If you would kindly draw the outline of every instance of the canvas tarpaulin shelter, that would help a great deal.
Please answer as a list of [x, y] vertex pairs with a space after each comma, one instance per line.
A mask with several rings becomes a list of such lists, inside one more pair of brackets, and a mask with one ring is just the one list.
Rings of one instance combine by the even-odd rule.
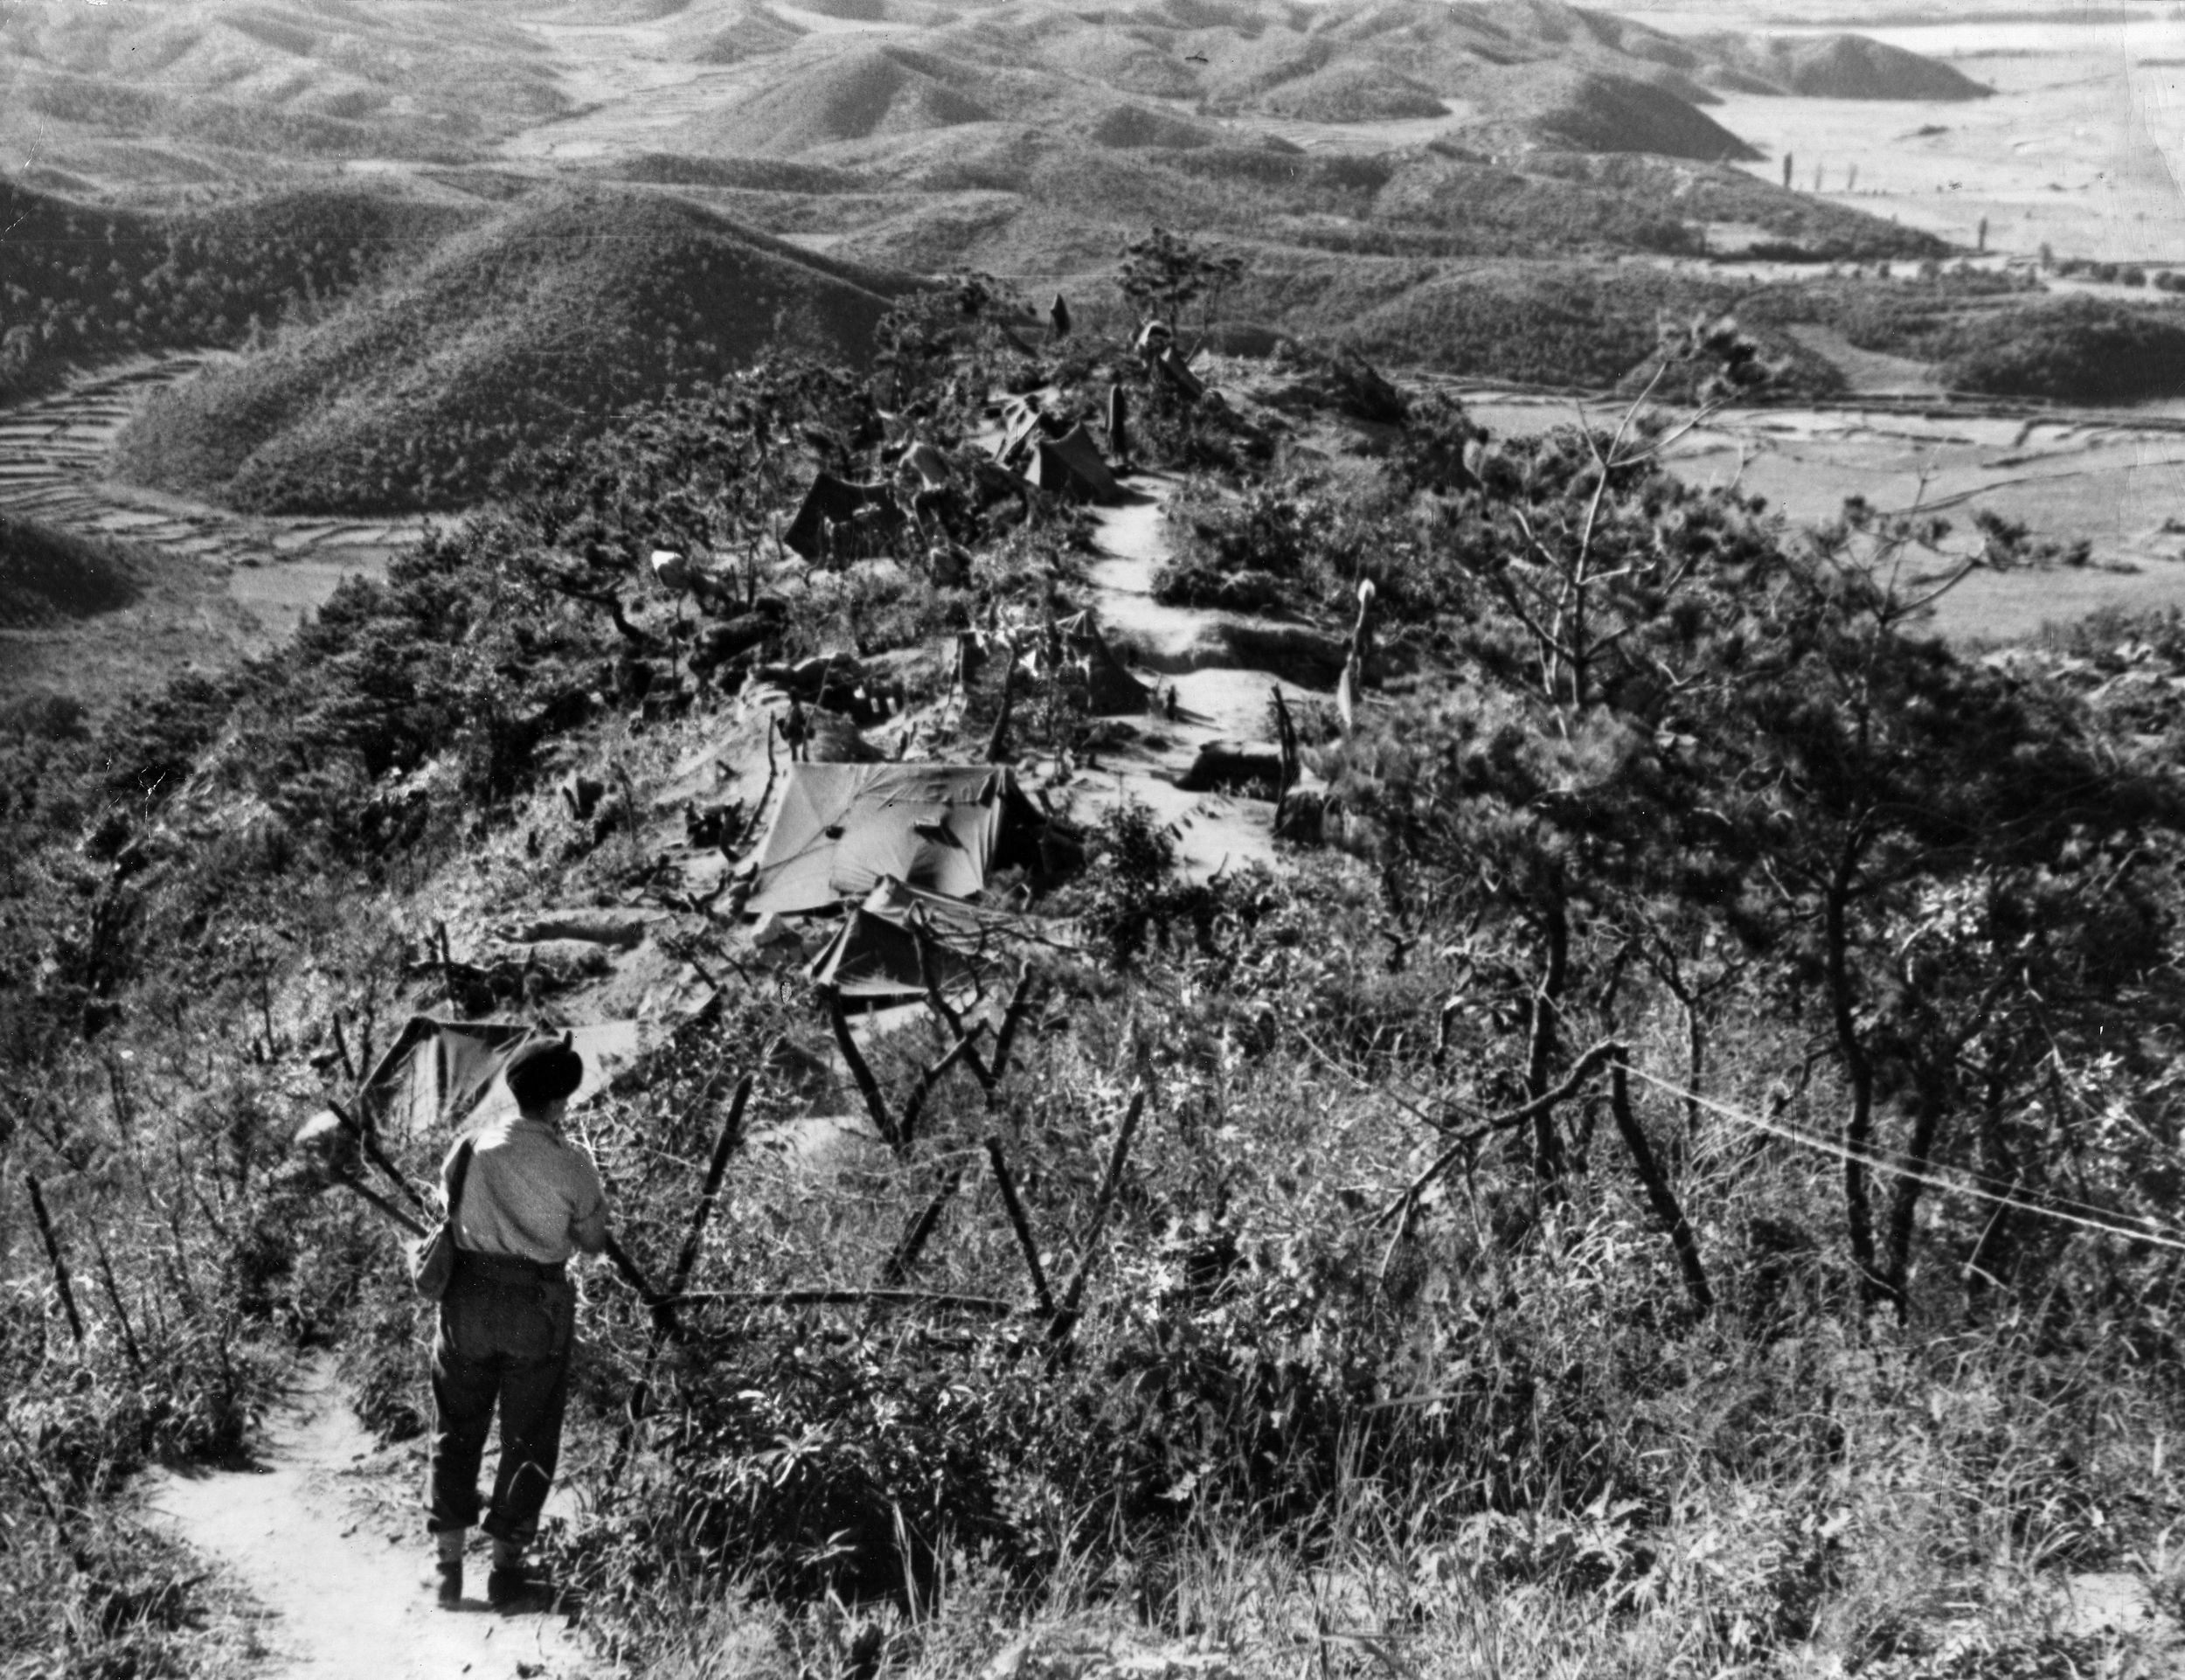
[[810, 963], [807, 974], [815, 985], [834, 988], [845, 998], [879, 1003], [905, 1002], [924, 996], [930, 988], [948, 993], [976, 982], [973, 960], [980, 943], [999, 918], [980, 913], [959, 901], [919, 891], [890, 876], [880, 880], [863, 902], [850, 912], [832, 940]]
[[[368, 1073], [357, 1100], [358, 1120], [379, 1133], [406, 1136], [430, 1133], [442, 1125], [458, 1132], [513, 1111], [514, 1100], [499, 1077], [510, 1057], [528, 1039], [550, 1031], [518, 1022], [454, 1022], [413, 1016]], [[572, 1107], [599, 1092], [640, 1050], [637, 1022], [621, 1021], [570, 1028], [572, 1045], [585, 1063], [584, 1080], [570, 1100]]]
[[1112, 502], [1120, 497], [1119, 485], [1094, 440], [1080, 423], [1058, 439], [1037, 434], [1032, 441], [1026, 476], [1037, 487], [1051, 494], [1099, 502]]
[[966, 899], [982, 892], [992, 871], [1015, 864], [1035, 864], [1044, 816], [1019, 788], [1012, 770], [995, 765], [830, 764], [792, 762], [780, 802], [758, 855], [753, 891], [745, 906], [747, 913], [806, 913], [831, 910], [844, 899], [863, 900], [884, 876], [942, 898]]
[[844, 532], [836, 541], [846, 541], [848, 531], [858, 526], [860, 513], [868, 516], [865, 522], [880, 534], [891, 533], [906, 521], [888, 484], [855, 484], [823, 469], [816, 474], [797, 513], [782, 537], [784, 544], [808, 561], [817, 563], [831, 557], [825, 534], [829, 523]]
[[1042, 413], [1037, 405], [1022, 398], [1013, 398], [1004, 405], [1002, 412], [1003, 434], [995, 449], [995, 459], [1005, 465], [1013, 465], [1041, 427]]
[[1102, 635], [1094, 614], [1088, 609], [1055, 620], [1055, 630], [1061, 645], [1061, 656], [1086, 684], [1088, 710], [1097, 716], [1127, 716], [1145, 712], [1151, 700], [1148, 689], [1129, 672]]

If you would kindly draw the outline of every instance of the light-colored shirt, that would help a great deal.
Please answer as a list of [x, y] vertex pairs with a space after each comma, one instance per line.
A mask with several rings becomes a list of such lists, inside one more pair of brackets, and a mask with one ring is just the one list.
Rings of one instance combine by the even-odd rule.
[[[595, 1254], [604, 1248], [608, 1232], [604, 1185], [591, 1156], [545, 1121], [510, 1115], [479, 1128], [455, 1222], [456, 1246], [470, 1252], [554, 1265], [566, 1261], [575, 1251]], [[441, 1182], [443, 1205], [447, 1201], [460, 1140], [444, 1162]]]

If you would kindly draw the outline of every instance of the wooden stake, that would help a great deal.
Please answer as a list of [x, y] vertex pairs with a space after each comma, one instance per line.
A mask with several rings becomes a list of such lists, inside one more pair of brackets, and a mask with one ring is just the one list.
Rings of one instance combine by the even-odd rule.
[[426, 1198], [387, 1155], [378, 1141], [373, 1129], [361, 1124], [350, 1112], [338, 1102], [329, 1100], [329, 1107], [358, 1141], [365, 1154], [391, 1180], [413, 1208], [428, 1215], [432, 1211]]
[[38, 1180], [26, 1172], [25, 1180], [35, 1216], [47, 1251], [57, 1288], [75, 1343], [80, 1347], [85, 1339], [85, 1330], [74, 1295], [69, 1269], [58, 1239]]
[[1005, 1075], [1016, 1035], [1023, 1018], [1029, 1012], [1035, 997], [1037, 982], [1028, 967], [1022, 974], [998, 1031], [994, 1052], [989, 1066], [992, 1077], [997, 1082]]
[[[608, 1470], [607, 1487], [617, 1485], [635, 1443], [635, 1432], [649, 1400], [652, 1374], [663, 1336], [673, 1334], [680, 1345], [683, 1329], [674, 1309], [687, 1301], [683, 1293], [697, 1261], [704, 1229], [713, 1210], [728, 1161], [742, 1137], [743, 1118], [756, 1076], [746, 1073], [739, 1083], [716, 1142], [667, 1295], [655, 1296], [618, 1247], [612, 1250], [626, 1277], [646, 1300], [654, 1320], [642, 1368], [631, 1393], [628, 1411]], [[718, 1073], [700, 1097], [710, 1093], [718, 1080]]]
[[986, 1029], [985, 1022], [976, 1023], [944, 1056], [924, 1069], [905, 1100], [903, 1114], [897, 1127], [899, 1150], [907, 1151], [913, 1142], [925, 1102], [933, 1086], [956, 1062], [975, 1055], [975, 1042]]
[[881, 1274], [884, 1285], [891, 1286], [901, 1283], [916, 1264], [947, 1207], [960, 1188], [962, 1169], [960, 1165], [950, 1170], [936, 1194], [915, 1219], [884, 1267]]
[[608, 1235], [602, 1252], [621, 1278], [647, 1307], [656, 1328], [680, 1344], [685, 1338], [685, 1331], [673, 1311], [672, 1304], [654, 1289], [639, 1267], [614, 1236]]
[[778, 765], [774, 742], [780, 721], [770, 713], [766, 740], [768, 774], [760, 798], [753, 805], [732, 847], [725, 844], [721, 848], [725, 856], [733, 857], [746, 848], [753, 839], [763, 817], [777, 779]]
[[1099, 1257], [1106, 1224], [1118, 1191], [1126, 1160], [1147, 1100], [1147, 1089], [1141, 1084], [1134, 1091], [1113, 1144], [1089, 1227], [1073, 1275], [1060, 1309], [1051, 1328], [1051, 1336], [1058, 1343], [1066, 1343], [1075, 1330], [1087, 1281]]
[[837, 1046], [881, 1136], [899, 1156], [906, 1149], [868, 1063], [851, 1034], [839, 988], [831, 986], [821, 988]]
[[1002, 762], [1007, 756], [1009, 730], [1012, 715], [1016, 662], [1013, 656], [1004, 668], [1000, 708], [984, 753], [985, 761]]
[[413, 1237], [422, 1239], [429, 1234], [426, 1226], [408, 1212], [365, 1184], [354, 1180], [343, 1180], [343, 1186], [352, 1191]]
[[[947, 1028], [953, 1040], [960, 1043], [968, 1038], [961, 1014], [950, 1006], [943, 994], [933, 955], [933, 941], [921, 919], [913, 921], [911, 930], [917, 948], [927, 1006]], [[966, 1063], [990, 1100], [995, 1093], [995, 1077], [975, 1049], [965, 1052]]]
[[669, 1297], [680, 1296], [697, 1262], [704, 1228], [712, 1214], [729, 1158], [742, 1139], [744, 1114], [753, 1091], [755, 1075], [746, 1073], [737, 1086], [717, 1142], [669, 1291]]
[[1006, 1159], [1001, 1137], [996, 1134], [987, 1140], [986, 1149], [1002, 1198], [1006, 1213], [1023, 1255], [1040, 1312], [1052, 1317], [1055, 1306], [1034, 1238]]
[[104, 1290], [115, 1314], [126, 1352], [133, 1370], [141, 1373], [143, 1368], [143, 1360], [129, 1317], [121, 1296], [106, 1245], [94, 1232], [95, 1251], [100, 1263], [100, 1274]]
[[1280, 754], [1278, 794], [1275, 803], [1274, 827], [1278, 834], [1281, 831], [1287, 801], [1290, 791], [1301, 777], [1301, 756], [1297, 735], [1280, 685], [1276, 684], [1271, 690], [1273, 709], [1276, 723]]

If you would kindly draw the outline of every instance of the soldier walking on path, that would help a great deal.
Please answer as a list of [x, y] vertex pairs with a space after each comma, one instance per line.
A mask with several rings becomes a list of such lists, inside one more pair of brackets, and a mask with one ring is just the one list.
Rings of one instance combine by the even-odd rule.
[[781, 732], [790, 749], [790, 756], [793, 762], [804, 760], [808, 756], [808, 745], [812, 731], [810, 720], [800, 699], [793, 694], [787, 717], [781, 726]]
[[609, 1238], [605, 1187], [591, 1157], [561, 1134], [566, 1103], [583, 1080], [584, 1061], [564, 1037], [530, 1044], [513, 1055], [503, 1074], [517, 1114], [490, 1123], [454, 1146], [444, 1166], [441, 1182], [456, 1253], [454, 1274], [441, 1300], [430, 1371], [436, 1422], [430, 1463], [428, 1529], [436, 1536], [438, 1601], [451, 1609], [461, 1602], [467, 1531], [480, 1520], [479, 1471], [489, 1427], [499, 1408], [502, 1454], [482, 1524], [493, 1544], [487, 1600], [497, 1610], [531, 1607], [546, 1591], [525, 1574], [524, 1561], [557, 1467], [573, 1345], [575, 1294], [565, 1267], [572, 1253], [601, 1253]]

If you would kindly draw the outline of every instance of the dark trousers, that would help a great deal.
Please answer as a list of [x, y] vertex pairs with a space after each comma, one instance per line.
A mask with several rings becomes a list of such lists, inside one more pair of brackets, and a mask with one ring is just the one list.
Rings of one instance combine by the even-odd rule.
[[431, 1457], [428, 1527], [433, 1532], [473, 1526], [481, 1517], [478, 1482], [483, 1450], [496, 1405], [500, 1413], [501, 1455], [484, 1525], [489, 1536], [520, 1546], [531, 1543], [555, 1471], [567, 1394], [575, 1308], [574, 1288], [556, 1271], [472, 1253], [459, 1253], [454, 1277], [440, 1303], [431, 1375], [437, 1423]]

